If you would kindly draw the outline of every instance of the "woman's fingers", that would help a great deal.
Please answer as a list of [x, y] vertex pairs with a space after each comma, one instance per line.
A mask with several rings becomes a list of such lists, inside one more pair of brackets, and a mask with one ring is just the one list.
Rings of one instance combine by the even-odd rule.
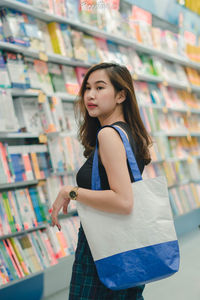
[[58, 214], [60, 209], [59, 205], [58, 207], [56, 202], [54, 202], [52, 209], [51, 217], [52, 221], [52, 226], [55, 226], [56, 225], [60, 231], [61, 228], [61, 224], [60, 226], [58, 219]]

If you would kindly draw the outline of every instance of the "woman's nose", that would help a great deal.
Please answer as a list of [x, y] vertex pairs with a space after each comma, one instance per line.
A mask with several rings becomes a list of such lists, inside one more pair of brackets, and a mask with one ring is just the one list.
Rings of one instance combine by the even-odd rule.
[[92, 99], [95, 98], [95, 91], [92, 89], [91, 88], [88, 92], [88, 98]]

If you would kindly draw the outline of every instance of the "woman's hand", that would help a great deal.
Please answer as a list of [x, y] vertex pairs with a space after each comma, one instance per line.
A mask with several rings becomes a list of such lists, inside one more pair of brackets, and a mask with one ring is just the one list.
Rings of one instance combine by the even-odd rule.
[[69, 192], [74, 188], [71, 186], [64, 186], [60, 191], [56, 199], [53, 204], [52, 209], [51, 217], [52, 219], [52, 226], [54, 226], [56, 225], [59, 230], [61, 230], [61, 226], [59, 223], [58, 218], [58, 214], [62, 207], [63, 209], [63, 213], [66, 214], [67, 214], [67, 211], [70, 200], [69, 196]]

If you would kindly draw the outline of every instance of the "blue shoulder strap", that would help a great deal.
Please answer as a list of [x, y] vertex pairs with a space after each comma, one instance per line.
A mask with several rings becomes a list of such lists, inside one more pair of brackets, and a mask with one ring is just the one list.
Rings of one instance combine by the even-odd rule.
[[[127, 157], [131, 171], [135, 181], [143, 180], [142, 179], [142, 177], [136, 161], [135, 156], [133, 152], [129, 142], [126, 136], [123, 131], [116, 126], [112, 125], [111, 125], [107, 127], [112, 127], [116, 130], [117, 130], [120, 135], [124, 145], [126, 152]], [[98, 159], [98, 140], [97, 138], [96, 145], [96, 146], [94, 154], [92, 169], [92, 180], [91, 184], [92, 190], [101, 190], [101, 183], [99, 174]], [[101, 130], [103, 128], [102, 126]]]

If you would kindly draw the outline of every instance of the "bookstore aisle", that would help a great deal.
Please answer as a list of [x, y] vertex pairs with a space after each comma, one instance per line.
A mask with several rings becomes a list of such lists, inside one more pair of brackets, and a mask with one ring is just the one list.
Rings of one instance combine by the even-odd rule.
[[[199, 257], [200, 241], [200, 230], [199, 228], [179, 238], [180, 246], [181, 260], [180, 271], [176, 274], [169, 278], [146, 285], [144, 292], [144, 300], [200, 300], [200, 261]], [[68, 300], [68, 290], [65, 289], [49, 297], [42, 299], [45, 300]]]
[[145, 291], [145, 299], [199, 300], [199, 260], [200, 239], [198, 227], [200, 223], [200, 15], [200, 0], [180, 1], [174, 0], [0, 0], [0, 243], [0, 299], [11, 300], [16, 293], [21, 300], [38, 300], [42, 298], [58, 300], [67, 298], [72, 263], [77, 241], [77, 234], [80, 223], [75, 202], [71, 201], [68, 215], [59, 214], [62, 231], [52, 228], [50, 213], [52, 204], [63, 185], [76, 185], [76, 173], [84, 161], [82, 148], [77, 137], [77, 126], [74, 114], [74, 107], [83, 78], [89, 67], [100, 62], [115, 62], [127, 66], [132, 76], [137, 100], [143, 121], [154, 142], [151, 150], [152, 162], [145, 170], [143, 178], [165, 175], [167, 180], [171, 207], [177, 233], [181, 248], [181, 270], [171, 278], [148, 285]]

